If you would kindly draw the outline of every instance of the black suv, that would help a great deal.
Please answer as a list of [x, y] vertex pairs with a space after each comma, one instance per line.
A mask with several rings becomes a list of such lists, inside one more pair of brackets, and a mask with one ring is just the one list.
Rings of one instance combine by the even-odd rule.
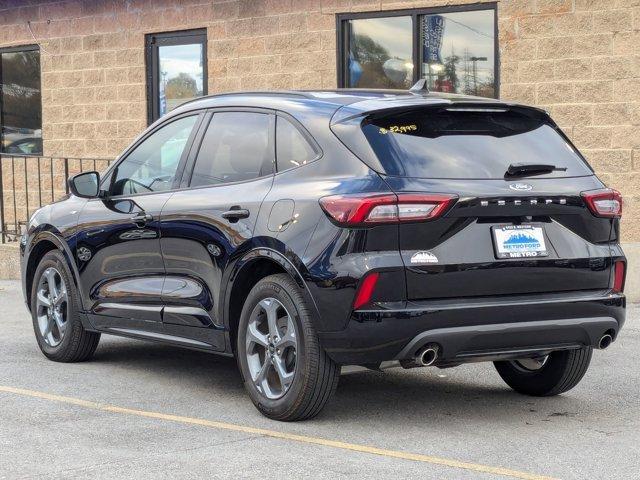
[[317, 415], [335, 390], [342, 365], [358, 365], [376, 369], [392, 360], [407, 368], [431, 365], [444, 368], [469, 362], [493, 361], [501, 377], [516, 391], [531, 395], [556, 395], [576, 386], [588, 368], [593, 348], [605, 348], [617, 337], [625, 318], [624, 284], [626, 260], [618, 242], [622, 201], [619, 192], [606, 188], [573, 145], [543, 110], [489, 99], [414, 91], [334, 91], [243, 93], [205, 97], [179, 107], [148, 128], [105, 173], [84, 172], [70, 179], [71, 196], [39, 210], [31, 219], [22, 241], [23, 286], [39, 346], [48, 359], [64, 362], [86, 360], [94, 353], [101, 333], [151, 340], [225, 355], [235, 355], [249, 395], [261, 413], [278, 420], [304, 419]]

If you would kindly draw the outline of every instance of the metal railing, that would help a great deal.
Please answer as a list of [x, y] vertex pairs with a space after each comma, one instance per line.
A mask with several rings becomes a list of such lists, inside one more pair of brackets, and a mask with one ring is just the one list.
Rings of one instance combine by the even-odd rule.
[[22, 226], [26, 224], [35, 210], [47, 204], [58, 200], [69, 193], [67, 179], [74, 174], [89, 170], [104, 171], [114, 159], [98, 158], [81, 158], [4, 154], [0, 154], [0, 243], [19, 241]]

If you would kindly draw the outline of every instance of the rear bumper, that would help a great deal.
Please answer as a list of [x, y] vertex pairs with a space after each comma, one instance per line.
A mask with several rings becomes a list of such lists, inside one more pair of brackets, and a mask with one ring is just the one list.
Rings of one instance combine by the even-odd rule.
[[597, 347], [602, 334], [611, 333], [615, 341], [625, 319], [625, 295], [605, 290], [562, 293], [440, 300], [378, 304], [379, 309], [354, 312], [346, 328], [342, 331], [319, 333], [322, 345], [333, 360], [341, 364], [372, 364], [389, 360], [411, 359], [420, 348], [428, 343], [437, 343], [441, 349], [437, 365], [443, 366], [460, 363], [531, 356], [555, 350], [590, 346]]

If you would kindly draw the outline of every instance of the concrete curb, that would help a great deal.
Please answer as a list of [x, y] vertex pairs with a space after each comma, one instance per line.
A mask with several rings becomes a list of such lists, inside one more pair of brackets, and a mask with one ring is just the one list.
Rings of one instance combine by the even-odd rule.
[[0, 244], [0, 279], [20, 279], [20, 266], [19, 247], [18, 243], [12, 243], [10, 244]]

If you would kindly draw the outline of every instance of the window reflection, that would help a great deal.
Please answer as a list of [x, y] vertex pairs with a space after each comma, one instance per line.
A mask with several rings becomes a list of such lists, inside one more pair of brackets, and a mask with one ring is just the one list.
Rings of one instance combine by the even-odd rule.
[[276, 137], [276, 151], [278, 171], [283, 171], [297, 166], [304, 165], [311, 161], [317, 156], [315, 151], [297, 128], [284, 118], [278, 116], [277, 120]]
[[42, 116], [40, 66], [40, 54], [38, 50], [0, 52], [0, 72], [1, 90], [0, 97], [1, 149], [2, 153], [21, 154], [42, 154]]
[[429, 90], [453, 93], [458, 93], [488, 97], [495, 97], [495, 41], [494, 10], [479, 10], [432, 15], [421, 16], [420, 36], [422, 49], [422, 77], [428, 79]]
[[493, 97], [497, 97], [496, 68], [495, 8], [477, 9], [437, 13], [431, 9], [406, 15], [365, 18], [349, 18], [350, 14], [341, 15], [340, 26], [345, 47], [342, 59], [342, 77], [341, 86], [359, 88], [390, 88], [407, 89], [414, 83], [414, 79], [425, 78], [431, 91]]
[[354, 88], [392, 88], [405, 89], [411, 86], [413, 78], [412, 43], [412, 20], [410, 16], [349, 20], [349, 56], [347, 60], [348, 86]]
[[197, 119], [196, 114], [175, 120], [158, 129], [137, 146], [116, 168], [114, 181], [111, 187], [111, 195], [124, 195], [168, 190], [172, 187], [182, 154]]
[[203, 44], [194, 44], [163, 46], [158, 48], [160, 72], [159, 105], [159, 112], [161, 116], [185, 102], [203, 95], [204, 71], [203, 65], [204, 57]]

